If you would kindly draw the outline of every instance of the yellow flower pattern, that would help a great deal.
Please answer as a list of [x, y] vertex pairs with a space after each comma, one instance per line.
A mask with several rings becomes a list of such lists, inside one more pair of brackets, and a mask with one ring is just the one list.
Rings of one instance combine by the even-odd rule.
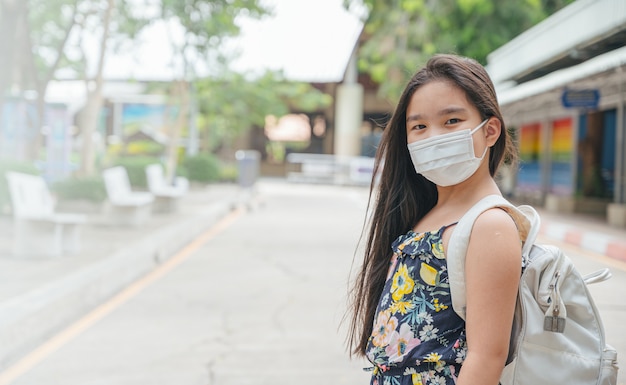
[[439, 312], [442, 310], [448, 309], [448, 306], [444, 304], [440, 304], [438, 298], [435, 298], [433, 303], [435, 311], [438, 312]]
[[433, 256], [438, 259], [443, 259], [445, 258], [445, 254], [443, 248], [443, 244], [440, 242], [436, 242], [438, 243], [433, 243], [431, 246]]
[[416, 234], [413, 238], [412, 242], [418, 242], [424, 238], [426, 234], [427, 233], [416, 233]]
[[420, 272], [420, 276], [424, 281], [426, 283], [431, 286], [435, 285], [438, 273], [436, 269], [429, 265], [423, 262], [421, 264]]
[[392, 245], [393, 259], [388, 271], [387, 280], [381, 293], [371, 336], [366, 347], [366, 356], [374, 366], [371, 384], [386, 385], [454, 385], [467, 351], [464, 322], [456, 315], [452, 309], [445, 253], [441, 238], [446, 226], [437, 231], [421, 233], [410, 232], [397, 238]]
[[441, 355], [435, 352], [432, 352], [428, 354], [424, 360], [426, 362], [436, 363], [440, 361], [441, 357]]
[[404, 295], [409, 294], [413, 291], [414, 285], [414, 280], [410, 277], [407, 266], [404, 264], [400, 263], [397, 272], [393, 275], [392, 282], [391, 290], [392, 294], [392, 299], [395, 301], [399, 301]]
[[405, 314], [415, 306], [410, 302], [406, 301], [393, 301], [391, 305], [389, 309], [390, 309], [392, 313], [399, 313], [403, 315]]

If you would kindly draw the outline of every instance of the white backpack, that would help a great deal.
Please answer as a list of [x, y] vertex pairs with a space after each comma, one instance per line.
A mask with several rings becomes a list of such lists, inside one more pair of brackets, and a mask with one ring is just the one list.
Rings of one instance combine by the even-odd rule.
[[539, 230], [540, 222], [537, 212], [530, 206], [514, 206], [501, 196], [493, 195], [484, 198], [468, 211], [454, 228], [448, 245], [447, 256], [452, 303], [455, 311], [461, 318], [465, 319], [466, 294], [465, 289], [465, 257], [473, 224], [478, 216], [486, 210], [496, 207], [504, 209], [516, 222], [523, 244], [522, 252], [525, 269], [521, 276], [508, 360], [500, 379], [501, 385], [615, 385], [617, 381], [617, 351], [606, 343], [603, 324], [586, 284], [604, 281], [612, 276], [606, 268], [583, 278], [566, 255], [557, 247], [534, 244]]

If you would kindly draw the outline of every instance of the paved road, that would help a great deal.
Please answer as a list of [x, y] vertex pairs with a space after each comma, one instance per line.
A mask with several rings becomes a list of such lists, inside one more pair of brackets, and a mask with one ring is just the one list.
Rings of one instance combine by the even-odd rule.
[[362, 371], [363, 362], [350, 362], [343, 346], [344, 334], [339, 325], [345, 310], [346, 283], [364, 212], [363, 189], [298, 186], [268, 184], [260, 187], [259, 199], [253, 210], [236, 218], [216, 236], [191, 253], [187, 259], [83, 332], [72, 338], [13, 383], [39, 385], [78, 385], [105, 384], [109, 385], [278, 384], [354, 384], [367, 382], [367, 374]]
[[[235, 212], [156, 272], [103, 307], [35, 354], [28, 357], [13, 371], [0, 376], [0, 384], [31, 385], [161, 385], [360, 384], [368, 384], [368, 375], [360, 369], [365, 365], [362, 361], [349, 361], [343, 345], [345, 329], [340, 322], [345, 310], [347, 281], [365, 210], [365, 190], [357, 188], [293, 185], [267, 181], [259, 186], [258, 198], [247, 213]], [[610, 263], [614, 274], [613, 280], [591, 287], [605, 320], [608, 338], [626, 360], [626, 336], [623, 332], [626, 321], [626, 266], [563, 244], [584, 273]], [[23, 373], [13, 381], [7, 374]], [[621, 383], [626, 383], [626, 376], [622, 374]]]

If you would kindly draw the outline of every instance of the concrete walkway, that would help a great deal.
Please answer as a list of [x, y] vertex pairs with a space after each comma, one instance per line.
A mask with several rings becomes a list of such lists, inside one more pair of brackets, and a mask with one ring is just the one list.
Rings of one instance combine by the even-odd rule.
[[[149, 223], [139, 228], [110, 227], [100, 224], [87, 225], [83, 234], [83, 250], [80, 254], [50, 259], [18, 259], [10, 255], [12, 223], [10, 218], [0, 218], [0, 370], [14, 362], [40, 343], [141, 276], [153, 269], [223, 217], [235, 206], [250, 204], [249, 195], [243, 194], [237, 185], [211, 185], [205, 188], [192, 190], [181, 206], [180, 211], [174, 214], [155, 214]], [[541, 210], [543, 235], [621, 260], [626, 262], [626, 229], [611, 228], [598, 219], [575, 215], [558, 215]], [[351, 195], [364, 211], [368, 190], [364, 188], [350, 188]], [[303, 184], [301, 190], [312, 194], [321, 189], [309, 189]], [[276, 181], [269, 184], [278, 190], [283, 181]]]
[[542, 210], [538, 210], [542, 220], [541, 234], [553, 239], [572, 244], [581, 248], [598, 253], [626, 263], [626, 228], [611, 227], [607, 224], [605, 219], [588, 215], [574, 214], [558, 214]]
[[[367, 365], [360, 360], [349, 360], [344, 345], [345, 323], [341, 322], [346, 310], [347, 281], [365, 210], [361, 192], [352, 188], [287, 184], [283, 181], [262, 181], [249, 209], [235, 211], [200, 236], [201, 241], [170, 259], [180, 263], [159, 274], [171, 264], [161, 264], [155, 271], [157, 277], [141, 290], [131, 290], [133, 296], [122, 295], [124, 301], [114, 300], [115, 309], [86, 328], [68, 325], [69, 330], [81, 330], [62, 345], [38, 350], [51, 352], [10, 383], [0, 373], [0, 384], [23, 385], [311, 385], [319, 384], [350, 385], [369, 383], [370, 373], [361, 370]], [[19, 363], [30, 362], [40, 354], [35, 353]], [[110, 308], [110, 301], [103, 308]]]
[[141, 276], [150, 271], [220, 219], [245, 198], [237, 185], [225, 184], [193, 189], [185, 198], [176, 213], [154, 214], [149, 222], [139, 227], [108, 226], [102, 223], [102, 216], [92, 215], [82, 232], [82, 248], [79, 253], [55, 258], [17, 258], [11, 255], [12, 236], [13, 228], [11, 218], [0, 218], [0, 369], [5, 367], [53, 334]]

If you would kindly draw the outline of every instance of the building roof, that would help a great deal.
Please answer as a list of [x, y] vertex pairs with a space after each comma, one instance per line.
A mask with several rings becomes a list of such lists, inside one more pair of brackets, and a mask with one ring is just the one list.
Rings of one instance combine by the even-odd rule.
[[574, 81], [582, 79], [626, 65], [626, 46], [616, 50], [597, 56], [578, 65], [553, 72], [543, 77], [523, 83], [512, 88], [497, 91], [499, 104], [504, 105], [555, 89], [566, 86]]
[[489, 55], [487, 69], [495, 84], [513, 81], [520, 83], [540, 77], [554, 71], [581, 63], [591, 58], [624, 46], [626, 39], [626, 0], [578, 0], [521, 34]]

